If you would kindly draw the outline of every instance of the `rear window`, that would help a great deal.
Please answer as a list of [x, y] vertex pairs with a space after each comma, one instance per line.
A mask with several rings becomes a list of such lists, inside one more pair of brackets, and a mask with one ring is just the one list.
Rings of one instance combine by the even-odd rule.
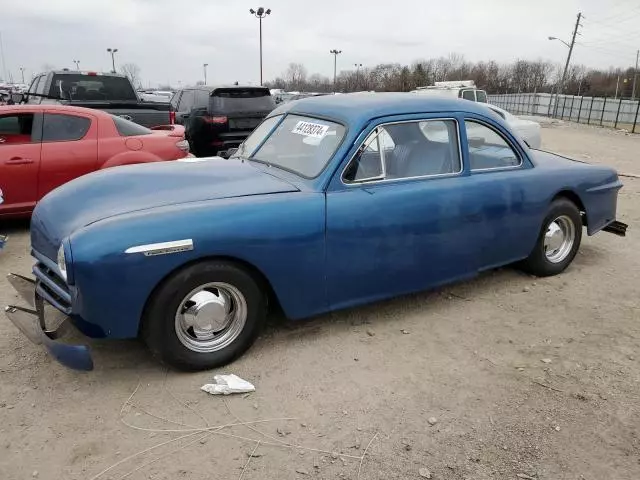
[[212, 111], [217, 113], [238, 112], [268, 112], [275, 108], [275, 103], [273, 98], [267, 89], [246, 88], [236, 88], [232, 89], [218, 89], [214, 91], [211, 97], [210, 103]]
[[66, 100], [89, 101], [138, 101], [137, 96], [128, 79], [124, 77], [101, 75], [97, 75], [93, 76], [80, 74], [54, 74], [51, 87], [48, 95]]
[[132, 136], [152, 134], [151, 130], [145, 127], [130, 121], [118, 116], [112, 115], [113, 120], [115, 125], [118, 132], [121, 136]]

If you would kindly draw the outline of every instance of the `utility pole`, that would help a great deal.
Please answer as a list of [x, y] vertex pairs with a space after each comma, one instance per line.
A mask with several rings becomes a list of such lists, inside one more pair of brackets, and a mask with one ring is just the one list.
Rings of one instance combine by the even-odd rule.
[[360, 83], [359, 80], [359, 70], [362, 66], [361, 62], [360, 64], [357, 63], [353, 65], [356, 67], [356, 89], [358, 88]]
[[573, 31], [572, 38], [571, 42], [569, 46], [569, 50], [566, 61], [561, 80], [556, 97], [556, 101], [554, 109], [554, 115], [557, 114], [557, 106], [559, 94], [563, 90], [566, 77], [571, 58], [571, 57], [579, 27], [582, 26], [580, 23], [582, 16], [581, 12], [578, 12], [577, 18], [575, 26]]
[[617, 95], [619, 90], [620, 76], [619, 74], [617, 77], [616, 88], [614, 98], [614, 100], [617, 99]]
[[640, 48], [637, 52], [636, 59], [635, 69], [634, 73], [632, 91], [632, 101], [635, 100], [636, 84], [638, 74], [638, 70], [640, 55]]
[[341, 53], [343, 51], [335, 49], [331, 49], [333, 50], [330, 50], [330, 53], [334, 55], [334, 75], [333, 88], [335, 94], [336, 89], [337, 69], [337, 55]]
[[207, 85], [207, 71], [208, 63], [204, 63], [203, 65], [204, 75], [204, 84]]
[[22, 80], [22, 84], [26, 83], [25, 82], [24, 73], [25, 69], [24, 67], [20, 67], [19, 69], [21, 73]]

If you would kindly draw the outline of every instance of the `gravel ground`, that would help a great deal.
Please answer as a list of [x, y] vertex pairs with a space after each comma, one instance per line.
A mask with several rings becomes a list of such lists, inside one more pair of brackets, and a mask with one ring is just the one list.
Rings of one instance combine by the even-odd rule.
[[[66, 370], [21, 336], [8, 321], [0, 321], [0, 479], [43, 479], [357, 479], [426, 478], [443, 479], [640, 479], [639, 308], [640, 239], [634, 232], [640, 221], [640, 179], [626, 178], [619, 202], [619, 219], [631, 225], [627, 239], [603, 233], [586, 239], [571, 269], [556, 278], [536, 279], [509, 268], [484, 274], [477, 279], [438, 290], [332, 314], [294, 324], [274, 318], [250, 353], [221, 371], [186, 374], [166, 370], [136, 341], [92, 342], [97, 370], [84, 374]], [[609, 130], [564, 124], [547, 126], [543, 131], [544, 148], [585, 160], [609, 164], [626, 173], [640, 174], [640, 138]], [[0, 230], [12, 236], [0, 259], [0, 306], [17, 300], [4, 279], [4, 273], [30, 271], [26, 224], [0, 224]], [[222, 398], [207, 395], [198, 389], [219, 372], [232, 372], [255, 383], [257, 391], [251, 395]], [[261, 422], [206, 431], [207, 426], [256, 422]]]

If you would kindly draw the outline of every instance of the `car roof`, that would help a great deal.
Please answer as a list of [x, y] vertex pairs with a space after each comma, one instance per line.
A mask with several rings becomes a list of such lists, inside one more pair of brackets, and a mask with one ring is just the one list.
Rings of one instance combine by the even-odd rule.
[[358, 94], [328, 95], [309, 97], [281, 105], [273, 111], [271, 115], [286, 112], [333, 118], [349, 123], [357, 123], [384, 116], [418, 113], [462, 112], [475, 113], [486, 116], [486, 110], [473, 102], [467, 100], [421, 95], [413, 93], [374, 93], [368, 94], [360, 93]]
[[11, 111], [18, 111], [23, 110], [29, 112], [34, 112], [53, 111], [57, 113], [67, 113], [71, 114], [74, 113], [89, 114], [98, 117], [111, 117], [111, 114], [100, 110], [74, 106], [50, 104], [23, 104], [21, 105], [13, 105], [0, 107], [0, 114]]
[[122, 78], [126, 78], [126, 75], [117, 73], [109, 72], [86, 71], [82, 71], [66, 69], [64, 70], [56, 70], [44, 72], [38, 75], [46, 74], [65, 75], [71, 75], [94, 76], [108, 76]]
[[217, 85], [213, 86], [209, 85], [196, 85], [198, 86], [185, 87], [177, 91], [196, 90], [207, 90], [212, 92], [218, 89], [256, 89], [270, 91], [267, 87], [262, 86], [248, 85]]

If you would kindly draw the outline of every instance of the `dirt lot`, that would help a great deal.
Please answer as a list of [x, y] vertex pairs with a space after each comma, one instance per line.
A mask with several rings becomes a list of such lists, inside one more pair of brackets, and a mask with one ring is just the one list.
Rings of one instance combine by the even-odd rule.
[[[619, 218], [632, 226], [626, 239], [607, 234], [586, 238], [573, 266], [562, 276], [540, 280], [511, 269], [498, 270], [466, 283], [293, 324], [274, 319], [250, 353], [225, 369], [253, 382], [258, 391], [245, 397], [211, 397], [198, 389], [218, 372], [187, 374], [168, 371], [154, 361], [139, 342], [91, 342], [97, 370], [84, 374], [66, 370], [21, 336], [8, 321], [0, 321], [0, 479], [43, 479], [360, 479], [421, 478], [448, 479], [640, 479], [640, 237], [636, 234], [640, 219], [640, 179], [625, 178], [619, 201]], [[613, 165], [623, 172], [640, 174], [640, 138], [609, 130], [565, 125], [543, 129], [544, 147], [585, 160]], [[9, 271], [28, 273], [31, 263], [25, 224], [4, 225], [0, 229], [12, 235], [7, 248], [0, 256], [0, 305], [17, 301], [3, 277]], [[212, 426], [269, 420], [264, 422], [205, 431]]]

